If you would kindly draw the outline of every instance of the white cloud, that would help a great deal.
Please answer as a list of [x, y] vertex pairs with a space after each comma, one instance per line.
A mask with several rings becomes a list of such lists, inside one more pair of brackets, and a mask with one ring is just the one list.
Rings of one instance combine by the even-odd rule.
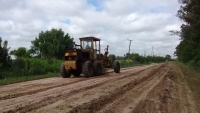
[[104, 11], [108, 12], [112, 15], [126, 15], [132, 12], [134, 8], [135, 4], [133, 0], [128, 0], [124, 1], [120, 0], [105, 0], [105, 2], [103, 2], [103, 5]]
[[65, 33], [69, 33], [75, 39], [76, 43], [79, 43], [79, 38], [85, 36], [95, 36], [102, 39], [102, 51], [108, 44], [110, 53], [122, 56], [124, 54], [128, 52], [128, 48], [129, 42], [127, 39], [133, 39], [131, 47], [131, 52], [137, 52], [140, 54], [144, 54], [144, 51], [147, 51], [147, 54], [151, 54], [151, 47], [154, 46], [154, 53], [158, 55], [163, 55], [168, 54], [173, 55], [175, 48], [179, 42], [179, 37], [169, 35], [169, 30], [179, 30], [181, 22], [179, 20], [175, 15], [179, 7], [178, 1], [170, 0], [151, 0], [147, 1], [137, 0], [128, 0], [124, 1], [120, 0], [112, 0], [92, 1], [98, 3], [98, 4], [93, 5], [86, 0], [58, 0], [60, 1], [52, 0], [23, 0], [19, 1], [13, 0], [0, 0], [0, 36], [4, 39], [8, 40], [9, 46], [13, 49], [15, 49], [22, 46], [26, 47], [30, 47], [31, 43], [29, 43], [38, 36], [39, 32], [49, 30], [52, 28], [62, 28]]

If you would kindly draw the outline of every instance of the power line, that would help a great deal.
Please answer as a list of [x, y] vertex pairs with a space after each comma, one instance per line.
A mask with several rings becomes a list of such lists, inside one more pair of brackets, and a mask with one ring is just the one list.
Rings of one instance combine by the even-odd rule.
[[87, 17], [80, 13], [76, 11], [75, 11], [69, 7], [63, 4], [62, 4], [59, 2], [52, 0], [43, 0], [46, 2], [50, 4], [63, 10], [69, 13], [82, 19], [90, 23], [92, 23], [102, 27], [106, 29], [108, 29], [113, 32], [118, 33], [112, 30], [106, 26], [103, 25], [98, 22], [95, 21], [90, 18]]
[[[111, 29], [104, 25], [103, 25], [100, 23], [91, 19], [92, 18], [89, 18], [86, 16], [72, 9], [66, 5], [57, 1], [51, 0], [44, 0], [45, 2], [59, 8], [60, 9], [61, 9], [75, 16], [84, 20], [89, 23], [91, 23], [103, 28], [111, 31], [112, 32], [116, 33], [118, 38], [119, 37], [124, 34], [119, 34], [119, 33]], [[130, 47], [132, 39], [130, 42], [129, 49], [129, 54], [130, 52]]]
[[68, 8], [67, 10], [66, 7], [65, 7], [58, 3], [54, 1], [52, 2], [54, 3], [50, 2], [52, 0], [43, 0], [46, 2], [50, 4], [63, 10], [69, 13], [82, 19], [88, 22], [90, 22], [90, 20], [89, 20], [82, 15], [77, 13], [76, 12], [71, 10], [71, 9]]

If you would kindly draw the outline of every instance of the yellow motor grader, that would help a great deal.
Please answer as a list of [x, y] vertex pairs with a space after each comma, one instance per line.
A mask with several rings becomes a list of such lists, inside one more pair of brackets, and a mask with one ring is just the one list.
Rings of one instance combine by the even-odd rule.
[[72, 73], [75, 77], [76, 77], [80, 76], [81, 72], [86, 77], [97, 76], [102, 75], [102, 73], [106, 70], [103, 68], [114, 68], [114, 72], [117, 73], [121, 72], [120, 71], [120, 65], [118, 61], [114, 61], [114, 63], [112, 63], [112, 60], [107, 56], [109, 52], [108, 51], [108, 44], [104, 54], [101, 54], [100, 41], [100, 39], [95, 37], [83, 37], [78, 39], [80, 39], [80, 45], [74, 44], [72, 49], [70, 49], [66, 50], [66, 51], [63, 58], [63, 62], [61, 65], [60, 69], [60, 73], [63, 78], [67, 78], [71, 76]]

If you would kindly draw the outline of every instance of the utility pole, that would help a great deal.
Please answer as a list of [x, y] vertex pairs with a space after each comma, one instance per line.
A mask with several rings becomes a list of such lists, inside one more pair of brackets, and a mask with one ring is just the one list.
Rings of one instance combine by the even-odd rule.
[[152, 47], [152, 56], [154, 56], [153, 45]]
[[126, 40], [130, 41], [129, 45], [129, 49], [128, 54], [129, 52], [128, 57], [129, 59], [130, 57], [130, 52], [131, 41], [134, 41], [129, 39], [128, 39]]
[[131, 41], [132, 41], [134, 40], [127, 39], [129, 42], [130, 40], [129, 47], [129, 53], [130, 55], [130, 51]]

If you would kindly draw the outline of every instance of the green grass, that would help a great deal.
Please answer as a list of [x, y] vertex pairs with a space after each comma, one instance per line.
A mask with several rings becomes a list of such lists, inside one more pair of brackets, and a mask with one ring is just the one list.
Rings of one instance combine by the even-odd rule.
[[15, 83], [27, 81], [40, 79], [47, 78], [51, 77], [60, 76], [59, 73], [48, 73], [50, 74], [40, 75], [28, 76], [14, 77], [9, 77], [2, 79], [0, 79], [0, 85], [5, 85]]
[[64, 106], [56, 106], [55, 108], [59, 110], [64, 110]]
[[68, 108], [73, 108], [73, 106], [71, 105], [67, 105]]
[[184, 75], [186, 82], [187, 80], [188, 85], [190, 88], [193, 94], [194, 98], [195, 101], [196, 99], [196, 105], [199, 111], [200, 111], [200, 69], [197, 69], [189, 66], [180, 62], [176, 61], [176, 63]]

